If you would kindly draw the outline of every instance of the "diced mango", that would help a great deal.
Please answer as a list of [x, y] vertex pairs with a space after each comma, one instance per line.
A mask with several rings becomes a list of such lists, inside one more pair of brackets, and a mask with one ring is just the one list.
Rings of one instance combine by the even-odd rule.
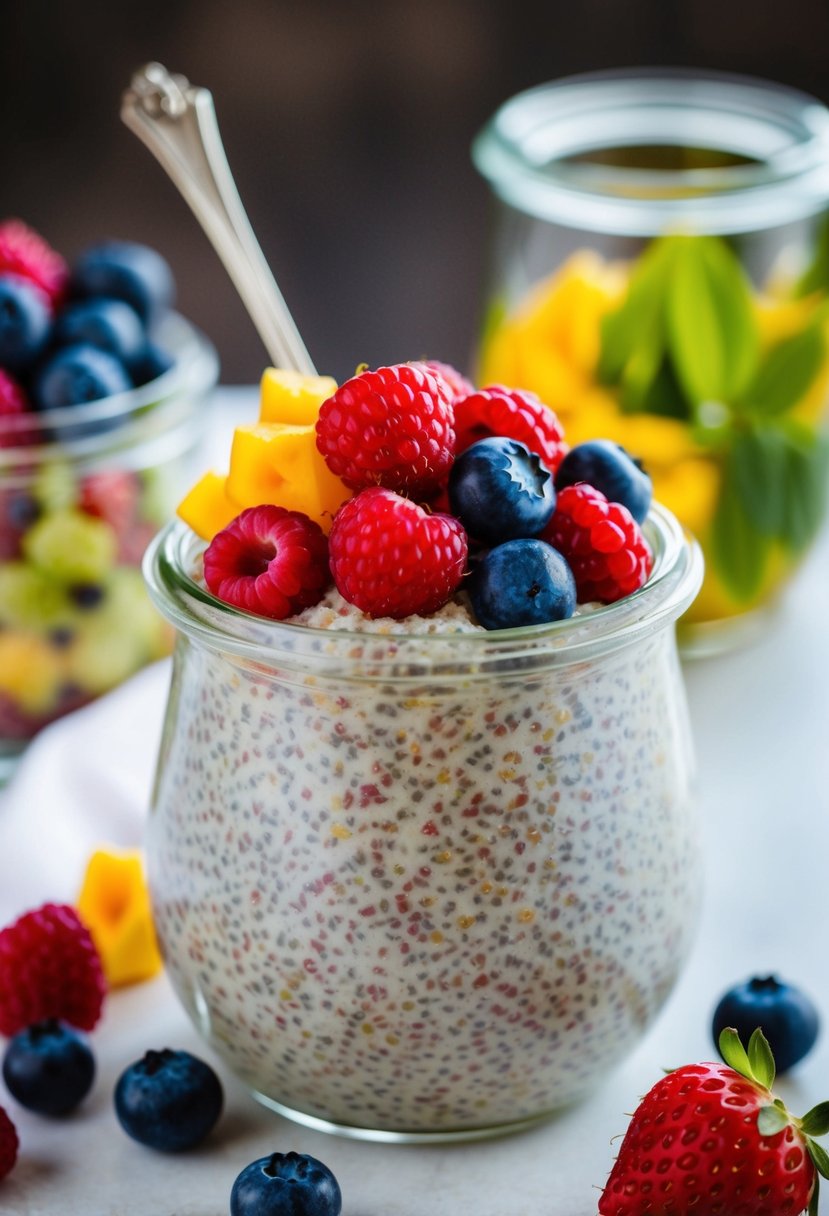
[[122, 853], [101, 849], [94, 852], [88, 863], [76, 907], [81, 918], [88, 927], [99, 954], [108, 984], [113, 987], [134, 983], [149, 978], [157, 973], [162, 965], [152, 922], [149, 896], [144, 876], [141, 854], [133, 850]]
[[338, 507], [352, 495], [350, 489], [329, 470], [317, 448], [314, 425], [293, 425], [281, 423], [260, 423], [237, 428], [234, 434], [226, 493], [244, 507], [270, 503], [305, 513], [327, 532]]
[[260, 422], [275, 422], [296, 425], [312, 425], [316, 422], [321, 404], [337, 390], [337, 382], [330, 377], [305, 375], [290, 369], [267, 368], [262, 376], [261, 387]]
[[226, 489], [226, 477], [210, 470], [197, 482], [182, 500], [177, 509], [177, 514], [186, 523], [202, 538], [209, 541], [241, 512], [242, 507], [228, 496]]

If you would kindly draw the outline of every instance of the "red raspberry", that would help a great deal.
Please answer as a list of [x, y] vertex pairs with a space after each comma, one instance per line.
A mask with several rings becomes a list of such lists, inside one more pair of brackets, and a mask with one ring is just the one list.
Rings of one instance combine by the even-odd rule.
[[9, 1037], [33, 1023], [48, 1018], [57, 1018], [83, 1030], [91, 1030], [100, 1018], [106, 987], [100, 958], [88, 930], [71, 906], [48, 903], [22, 916], [0, 932], [0, 1033]]
[[0, 224], [0, 273], [12, 273], [17, 274], [37, 284], [48, 296], [53, 308], [59, 305], [65, 293], [68, 281], [68, 268], [63, 258], [47, 244], [41, 236], [18, 219], [9, 219]]
[[121, 470], [106, 470], [86, 475], [80, 485], [79, 504], [81, 511], [107, 522], [120, 537], [135, 520], [139, 493], [139, 483], [136, 474]]
[[0, 1106], [0, 1179], [6, 1176], [12, 1169], [17, 1159], [19, 1140], [15, 1127], [5, 1110]]
[[632, 593], [645, 583], [652, 568], [652, 553], [638, 525], [627, 508], [617, 503], [609, 503], [603, 494], [584, 482], [559, 491], [554, 515], [541, 537], [560, 551], [568, 562], [576, 579], [579, 603], [594, 602], [611, 603]]
[[536, 454], [554, 474], [568, 449], [562, 426], [553, 410], [542, 402], [533, 392], [492, 385], [455, 402], [456, 456], [478, 440], [492, 436], [500, 436], [520, 441]]
[[468, 546], [466, 534], [459, 520], [445, 514], [431, 514], [415, 503], [385, 488], [373, 487], [364, 490], [342, 506], [335, 517], [329, 540], [331, 568], [335, 583], [342, 596], [370, 616], [401, 618], [414, 614], [429, 615], [444, 605], [459, 585], [465, 568]]
[[316, 426], [317, 446], [331, 471], [354, 490], [374, 485], [420, 493], [441, 482], [452, 462], [455, 438], [452, 420], [451, 389], [444, 379], [421, 363], [409, 363], [365, 371], [344, 382], [321, 406]]
[[464, 375], [451, 365], [437, 360], [427, 359], [418, 362], [430, 371], [437, 374], [446, 382], [450, 389], [453, 402], [461, 399], [475, 392], [474, 385]]
[[15, 421], [7, 423], [5, 419], [17, 419], [29, 412], [28, 402], [22, 387], [4, 370], [0, 367], [0, 448], [22, 445], [27, 442], [27, 435], [32, 435], [28, 424], [21, 425]]
[[246, 509], [213, 538], [204, 555], [204, 577], [210, 591], [225, 602], [249, 612], [275, 619], [284, 619], [318, 602], [330, 581], [327, 540], [320, 526], [305, 514], [273, 505], [267, 504]]

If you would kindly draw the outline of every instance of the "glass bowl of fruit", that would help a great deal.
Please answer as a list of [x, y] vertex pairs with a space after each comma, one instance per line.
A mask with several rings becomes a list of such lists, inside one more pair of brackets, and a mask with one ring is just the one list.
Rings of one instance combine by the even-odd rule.
[[145, 547], [186, 485], [203, 431], [198, 407], [217, 377], [217, 359], [211, 344], [172, 308], [173, 282], [168, 264], [154, 250], [129, 242], [107, 242], [85, 251], [70, 268], [38, 235], [17, 220], [0, 224], [0, 779], [6, 777], [27, 741], [46, 724], [108, 690], [169, 649], [169, 632], [144, 593], [139, 567]]
[[498, 238], [494, 246], [477, 370], [481, 383], [506, 382], [534, 391], [560, 415], [573, 442], [603, 435], [625, 445], [648, 468], [658, 496], [700, 540], [707, 560], [703, 590], [680, 624], [681, 643], [688, 652], [714, 652], [749, 638], [765, 626], [824, 522], [827, 506], [829, 361], [829, 111], [810, 96], [753, 80], [656, 71], [603, 73], [563, 80], [519, 94], [502, 107], [474, 143], [473, 158], [496, 198]]
[[477, 392], [446, 365], [421, 362], [363, 371], [338, 387], [330, 379], [269, 370], [263, 380], [260, 417], [234, 433], [228, 469], [206, 473], [181, 501], [178, 520], [155, 538], [143, 565], [153, 599], [177, 631], [176, 657], [145, 842], [154, 919], [171, 983], [194, 1023], [232, 1070], [270, 1107], [312, 1127], [381, 1140], [448, 1140], [517, 1130], [590, 1093], [640, 1039], [672, 989], [694, 935], [701, 887], [691, 743], [673, 625], [701, 584], [700, 552], [671, 514], [652, 502], [648, 479], [614, 444], [569, 447], [555, 414], [524, 392]]

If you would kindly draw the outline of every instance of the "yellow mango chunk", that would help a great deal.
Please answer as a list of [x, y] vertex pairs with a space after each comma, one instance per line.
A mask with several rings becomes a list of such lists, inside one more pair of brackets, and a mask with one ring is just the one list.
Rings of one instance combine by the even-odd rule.
[[48, 641], [33, 634], [9, 630], [0, 633], [0, 694], [11, 699], [26, 713], [37, 715], [48, 712], [56, 707], [65, 675], [65, 659], [60, 651], [49, 645]]
[[293, 425], [281, 423], [260, 423], [237, 428], [234, 434], [226, 492], [235, 501], [245, 507], [269, 503], [305, 513], [327, 532], [340, 505], [351, 496], [352, 491], [330, 471], [316, 446], [314, 425]]
[[162, 968], [162, 961], [157, 944], [151, 916], [149, 895], [144, 876], [141, 855], [138, 851], [117, 852], [101, 849], [93, 853], [88, 863], [76, 907], [79, 915], [88, 928], [101, 958], [104, 973], [110, 988], [126, 985], [150, 978]]
[[226, 477], [210, 470], [197, 482], [181, 501], [177, 509], [177, 514], [186, 523], [203, 539], [210, 540], [239, 514], [242, 507], [228, 496], [226, 490]]
[[264, 371], [261, 382], [260, 422], [275, 422], [296, 425], [312, 425], [316, 422], [321, 404], [337, 390], [337, 383], [332, 377], [304, 375], [294, 370], [269, 368]]

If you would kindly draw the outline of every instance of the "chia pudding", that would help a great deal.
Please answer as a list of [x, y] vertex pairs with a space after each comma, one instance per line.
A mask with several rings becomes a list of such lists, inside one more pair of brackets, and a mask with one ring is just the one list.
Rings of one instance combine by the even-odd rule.
[[700, 563], [670, 515], [656, 507], [648, 526], [657, 561], [650, 582], [629, 599], [569, 621], [495, 633], [480, 631], [456, 605], [418, 634], [416, 622], [372, 622], [369, 633], [330, 600], [297, 623], [257, 621], [215, 600], [189, 577], [195, 538], [178, 524], [159, 537], [144, 566], [154, 598], [180, 632], [149, 827], [148, 858], [156, 924], [171, 982], [194, 1021], [232, 1070], [269, 1104], [299, 1119], [406, 1137], [476, 1134], [538, 1118], [588, 1093], [636, 1045], [672, 987], [691, 941], [700, 890], [690, 744], [673, 625], [699, 586]]

